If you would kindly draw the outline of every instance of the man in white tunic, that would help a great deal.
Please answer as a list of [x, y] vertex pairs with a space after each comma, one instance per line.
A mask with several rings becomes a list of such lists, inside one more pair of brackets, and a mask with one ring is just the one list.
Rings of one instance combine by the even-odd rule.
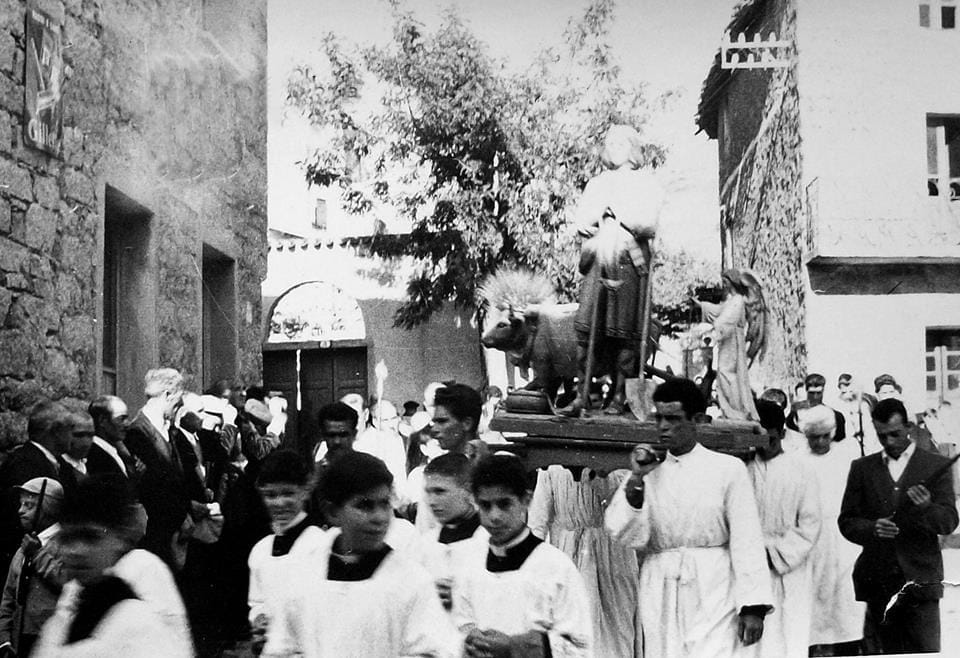
[[489, 532], [489, 541], [474, 542], [475, 549], [455, 579], [453, 612], [456, 625], [465, 637], [464, 650], [466, 658], [499, 658], [510, 656], [568, 658], [589, 658], [593, 656], [592, 621], [584, 583], [574, 564], [564, 553], [533, 535], [526, 523], [530, 494], [525, 469], [519, 459], [511, 455], [493, 455], [478, 462], [474, 470], [472, 486], [483, 526]]
[[333, 461], [322, 482], [324, 499], [329, 502], [329, 517], [337, 527], [326, 532], [324, 544], [310, 553], [309, 559], [297, 560], [291, 552], [291, 576], [276, 608], [277, 617], [269, 626], [263, 656], [277, 658], [296, 655], [306, 658], [391, 658], [411, 656], [435, 657], [456, 655], [460, 641], [437, 597], [431, 577], [418, 564], [384, 542], [393, 514], [391, 499], [392, 476], [382, 461], [366, 453], [350, 452]]
[[653, 393], [660, 441], [670, 449], [663, 457], [647, 444], [637, 445], [631, 456], [632, 474], [615, 493], [606, 512], [606, 527], [620, 542], [646, 551], [640, 577], [640, 609], [645, 655], [661, 658], [685, 657], [712, 658], [746, 655], [763, 634], [763, 620], [773, 601], [757, 509], [746, 468], [739, 459], [711, 451], [698, 444], [694, 418], [706, 411], [704, 399], [693, 381], [676, 379], [664, 383]]
[[756, 405], [760, 420], [769, 438], [769, 445], [757, 449], [756, 458], [747, 465], [754, 489], [764, 538], [774, 597], [774, 609], [765, 619], [763, 636], [755, 646], [757, 657], [778, 656], [793, 658], [806, 658], [808, 650], [812, 599], [810, 553], [821, 530], [821, 519], [818, 493], [814, 486], [816, 475], [794, 454], [785, 454], [782, 445], [785, 418], [782, 409], [774, 402], [759, 400]]
[[850, 438], [835, 441], [836, 422], [833, 410], [823, 405], [799, 412], [798, 424], [807, 439], [809, 450], [798, 455], [815, 476], [814, 482], [820, 498], [821, 520], [821, 531], [810, 555], [812, 573], [813, 603], [810, 630], [810, 656], [828, 656], [856, 654], [863, 632], [865, 604], [856, 600], [852, 575], [859, 548], [841, 535], [838, 522], [844, 491], [851, 462], [859, 457], [859, 444]]

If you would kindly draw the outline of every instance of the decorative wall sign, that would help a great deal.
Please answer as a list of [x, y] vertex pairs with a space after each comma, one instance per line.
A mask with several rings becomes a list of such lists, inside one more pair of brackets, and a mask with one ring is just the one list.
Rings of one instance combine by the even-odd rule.
[[341, 289], [327, 282], [315, 281], [299, 285], [289, 290], [276, 302], [271, 319], [270, 330], [267, 343], [318, 341], [322, 344], [335, 340], [365, 339], [365, 327], [361, 310], [355, 299], [345, 294]]
[[49, 15], [33, 6], [26, 11], [25, 35], [26, 39], [25, 68], [25, 108], [24, 139], [27, 144], [55, 156], [61, 154], [63, 130], [62, 87], [64, 76], [64, 66], [61, 41], [61, 26]]

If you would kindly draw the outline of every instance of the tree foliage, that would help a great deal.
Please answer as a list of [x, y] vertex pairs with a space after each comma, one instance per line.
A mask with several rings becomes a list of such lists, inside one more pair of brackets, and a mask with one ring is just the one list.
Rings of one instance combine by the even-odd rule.
[[[407, 298], [395, 316], [395, 325], [410, 328], [425, 320], [446, 301], [473, 308], [478, 283], [500, 265], [522, 266], [547, 274], [556, 284], [560, 299], [575, 300], [578, 245], [567, 218], [586, 182], [600, 170], [598, 146], [611, 123], [625, 123], [642, 130], [652, 106], [642, 86], [625, 83], [607, 40], [614, 15], [614, 0], [592, 0], [581, 15], [569, 20], [561, 45], [541, 51], [525, 69], [515, 73], [493, 55], [451, 10], [431, 32], [397, 1], [393, 2], [393, 32], [389, 43], [349, 49], [332, 34], [322, 38], [325, 67], [302, 66], [296, 68], [288, 84], [288, 103], [324, 133], [326, 140], [303, 165], [308, 184], [340, 187], [342, 204], [352, 213], [365, 213], [382, 206], [410, 220], [410, 234], [370, 242], [370, 251], [379, 256], [413, 255], [420, 267], [408, 283]], [[643, 147], [647, 166], [662, 164], [666, 149], [652, 142]]]

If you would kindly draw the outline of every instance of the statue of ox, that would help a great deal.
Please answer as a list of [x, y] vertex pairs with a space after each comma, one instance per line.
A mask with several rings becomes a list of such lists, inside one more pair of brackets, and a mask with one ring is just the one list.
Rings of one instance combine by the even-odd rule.
[[529, 369], [533, 369], [534, 377], [525, 388], [529, 390], [543, 390], [552, 405], [562, 384], [564, 391], [558, 407], [572, 400], [576, 394], [574, 380], [577, 375], [577, 341], [574, 325], [578, 304], [557, 304], [553, 287], [546, 277], [522, 270], [504, 269], [488, 277], [479, 290], [481, 299], [487, 304], [486, 329], [481, 340], [484, 346], [505, 352], [511, 364], [519, 368], [524, 377], [529, 379]]

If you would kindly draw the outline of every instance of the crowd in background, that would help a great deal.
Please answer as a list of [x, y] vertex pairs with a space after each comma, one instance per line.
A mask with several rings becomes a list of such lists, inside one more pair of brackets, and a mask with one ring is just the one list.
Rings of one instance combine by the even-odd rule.
[[[643, 446], [616, 472], [556, 466], [537, 472], [535, 485], [514, 456], [494, 454], [505, 439], [488, 426], [504, 394], [494, 385], [481, 392], [454, 382], [429, 384], [422, 399], [397, 405], [351, 393], [319, 410], [317, 435], [295, 444], [285, 437], [287, 401], [256, 386], [241, 391], [220, 381], [201, 394], [188, 391], [178, 371], [160, 367], [145, 376], [145, 403], [134, 413], [121, 398], [102, 395], [81, 411], [43, 400], [30, 411], [26, 441], [0, 464], [0, 561], [7, 576], [0, 606], [0, 656], [146, 654], [163, 646], [163, 655], [351, 655], [399, 655], [400, 647], [421, 647], [423, 655], [568, 655], [633, 656], [650, 655], [856, 655], [863, 651], [886, 652], [903, 638], [891, 629], [883, 610], [915, 577], [883, 551], [871, 557], [877, 538], [903, 542], [913, 531], [909, 514], [925, 514], [911, 551], [927, 556], [917, 573], [937, 575], [929, 540], [957, 526], [951, 478], [918, 481], [884, 502], [891, 508], [866, 526], [852, 482], [865, 455], [890, 468], [891, 487], [903, 474], [903, 464], [953, 452], [957, 429], [948, 406], [911, 417], [898, 399], [902, 390], [889, 374], [875, 378], [875, 395], [859, 392], [849, 374], [838, 378], [835, 407], [824, 405], [825, 377], [810, 373], [790, 401], [783, 389], [766, 389], [755, 403], [770, 443], [744, 462], [696, 448], [694, 425], [709, 421], [710, 409], [698, 391], [664, 385], [654, 393], [661, 439], [669, 449], [646, 461]], [[939, 644], [939, 611], [928, 606], [943, 594], [920, 582], [911, 604], [926, 616], [901, 623], [913, 634], [903, 646], [921, 651]], [[866, 556], [896, 574], [876, 588], [856, 570]], [[700, 593], [666, 594], [665, 583], [698, 574]], [[730, 563], [729, 573], [709, 587], [730, 600], [703, 591], [710, 572]], [[711, 632], [691, 630], [716, 608]], [[763, 569], [742, 569], [745, 554]]]

